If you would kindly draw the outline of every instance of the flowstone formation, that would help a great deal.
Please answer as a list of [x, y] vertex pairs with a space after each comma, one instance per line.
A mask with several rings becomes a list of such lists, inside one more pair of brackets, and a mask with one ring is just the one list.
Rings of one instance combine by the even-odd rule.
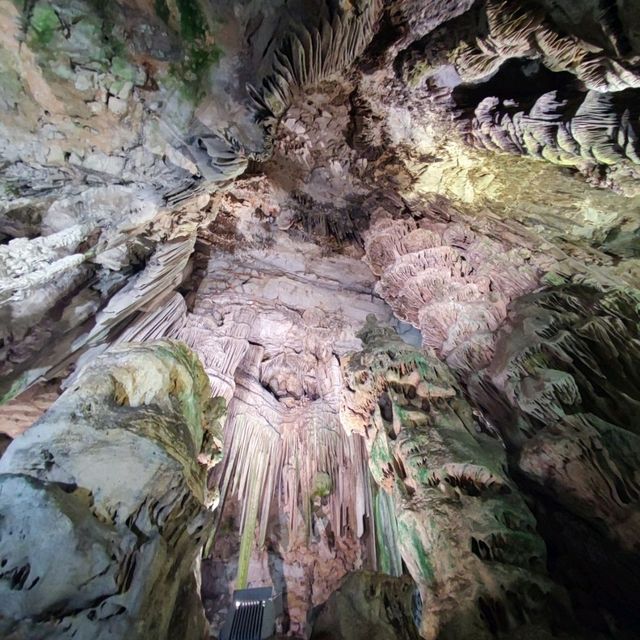
[[563, 615], [564, 598], [546, 574], [544, 543], [535, 530], [535, 520], [518, 490], [505, 472], [506, 456], [499, 440], [483, 430], [447, 367], [430, 354], [416, 350], [400, 340], [392, 331], [379, 327], [372, 317], [361, 333], [364, 350], [346, 358], [343, 366], [347, 380], [343, 410], [346, 424], [366, 438], [372, 475], [379, 487], [390, 495], [395, 509], [400, 553], [420, 591], [422, 605], [420, 634], [425, 639], [490, 638], [502, 633], [520, 637], [552, 637], [550, 622]]
[[282, 591], [289, 632], [305, 634], [310, 609], [325, 602], [347, 573], [360, 568], [376, 568], [372, 497], [364, 440], [345, 431], [339, 413], [343, 382], [339, 358], [360, 346], [355, 332], [370, 312], [389, 322], [392, 316], [380, 300], [372, 299], [373, 278], [364, 264], [346, 256], [324, 257], [316, 246], [292, 244], [284, 233], [274, 233], [274, 255], [260, 248], [216, 255], [211, 259], [191, 311], [178, 335], [201, 356], [214, 393], [229, 401], [229, 413], [225, 428], [225, 458], [218, 477], [223, 505], [210, 560], [205, 561], [203, 589], [216, 628], [230, 603], [230, 586], [245, 581], [251, 587], [272, 581], [278, 591]]
[[[640, 453], [637, 420], [639, 402], [637, 374], [638, 346], [638, 291], [577, 280], [519, 299], [510, 311], [508, 322], [498, 337], [495, 356], [490, 366], [475, 377], [469, 387], [474, 400], [491, 415], [505, 442], [515, 466], [530, 490], [542, 497], [540, 509], [554, 512], [541, 520], [558, 521], [574, 542], [569, 546], [560, 541], [552, 529], [546, 531], [559, 556], [558, 563], [572, 563], [571, 584], [576, 586], [576, 571], [580, 571], [583, 590], [578, 590], [580, 607], [593, 607], [600, 598], [586, 585], [608, 583], [617, 595], [613, 608], [624, 620], [637, 592], [640, 513], [640, 477], [637, 463]], [[602, 553], [606, 548], [608, 558], [604, 567]], [[623, 591], [616, 584], [628, 585]]]
[[114, 348], [85, 370], [78, 380], [25, 435], [11, 445], [0, 460], [0, 634], [7, 638], [180, 638], [201, 639], [205, 633], [205, 620], [199, 595], [199, 555], [212, 530], [211, 496], [206, 487], [206, 472], [221, 456], [221, 424], [225, 402], [211, 397], [207, 377], [194, 355], [181, 343], [167, 341]]

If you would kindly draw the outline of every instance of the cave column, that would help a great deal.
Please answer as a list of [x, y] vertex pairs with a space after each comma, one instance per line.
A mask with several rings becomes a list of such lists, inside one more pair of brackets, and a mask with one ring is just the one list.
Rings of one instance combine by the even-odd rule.
[[353, 429], [367, 434], [371, 472], [380, 489], [390, 495], [396, 512], [399, 551], [423, 598], [420, 634], [428, 640], [462, 638], [491, 639], [498, 633], [531, 633], [538, 638], [550, 637], [550, 618], [564, 606], [564, 594], [547, 578], [545, 545], [535, 531], [535, 521], [517, 489], [505, 474], [505, 453], [499, 441], [479, 432], [472, 411], [447, 367], [437, 359], [402, 342], [397, 335], [370, 322], [360, 334], [365, 349], [347, 358], [343, 364], [347, 386], [343, 410], [344, 423]]

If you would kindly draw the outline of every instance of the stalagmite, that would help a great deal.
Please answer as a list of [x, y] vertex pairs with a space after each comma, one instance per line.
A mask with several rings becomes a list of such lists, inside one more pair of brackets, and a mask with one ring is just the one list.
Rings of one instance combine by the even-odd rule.
[[637, 0], [286, 0], [0, 0], [0, 636], [10, 638], [221, 638], [240, 612], [257, 628], [260, 606], [235, 607], [234, 588], [270, 588], [283, 599], [276, 636], [302, 640], [634, 640], [640, 636], [638, 379], [640, 284], [640, 6]]
[[421, 636], [426, 639], [493, 638], [496, 632], [551, 639], [556, 614], [562, 615], [563, 595], [546, 574], [544, 541], [535, 533], [535, 522], [519, 492], [504, 472], [505, 454], [499, 442], [482, 433], [448, 368], [431, 355], [407, 346], [391, 330], [378, 326], [372, 318], [361, 332], [364, 350], [347, 357], [342, 365], [347, 379], [343, 408], [344, 420], [354, 431], [366, 434], [370, 468], [377, 485], [391, 496], [397, 520], [399, 551], [420, 591], [422, 602]]

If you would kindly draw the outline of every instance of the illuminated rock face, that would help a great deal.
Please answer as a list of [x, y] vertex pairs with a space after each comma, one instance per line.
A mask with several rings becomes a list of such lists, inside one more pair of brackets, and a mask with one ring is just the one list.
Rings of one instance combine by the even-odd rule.
[[627, 161], [640, 166], [640, 111], [637, 106], [640, 93], [631, 91], [620, 96], [592, 91], [580, 96], [578, 105], [557, 91], [542, 94], [528, 111], [518, 106], [517, 102], [490, 97], [485, 99], [477, 106], [472, 123], [471, 142], [484, 148], [532, 156], [565, 166], [614, 165]]
[[[639, 637], [637, 378], [637, 291], [640, 281], [640, 197], [639, 130], [640, 12], [637, 0], [251, 0], [28, 0], [0, 0], [0, 452], [7, 467], [24, 455], [24, 474], [63, 483], [60, 505], [86, 515], [91, 505], [54, 467], [27, 429], [35, 419], [46, 425], [84, 389], [82, 369], [121, 356], [124, 343], [181, 337], [198, 353], [215, 395], [228, 402], [224, 461], [207, 477], [208, 505], [223, 500], [203, 569], [203, 596], [214, 633], [225, 615], [236, 577], [285, 590], [289, 634], [309, 634], [315, 606], [330, 602], [315, 632], [412, 637], [414, 629], [386, 607], [385, 598], [405, 612], [409, 569], [423, 597], [422, 634], [430, 638], [500, 636], [506, 628], [519, 637], [543, 638], [559, 616], [545, 599], [568, 591], [582, 637], [616, 640]], [[56, 447], [71, 450], [73, 468], [81, 464], [105, 415], [126, 413], [108, 395], [68, 419]], [[163, 537], [153, 518], [143, 522], [147, 501], [174, 500], [152, 485], [137, 493], [136, 530], [109, 513], [96, 524], [97, 530]], [[388, 337], [363, 345], [357, 335], [369, 313], [400, 332], [407, 344]], [[128, 429], [111, 457], [151, 470], [158, 456], [127, 448]], [[200, 544], [182, 515], [176, 516], [175, 542], [191, 563]], [[188, 638], [196, 613], [179, 622], [159, 603], [158, 624]], [[183, 466], [166, 472], [203, 475], [215, 461], [203, 453], [198, 469], [178, 453]], [[130, 570], [118, 555], [98, 583], [118, 579]], [[139, 561], [131, 580], [145, 597], [148, 574]], [[357, 604], [359, 623], [344, 620], [345, 601]], [[198, 519], [204, 496], [185, 502]], [[188, 579], [182, 564], [170, 589]], [[144, 404], [145, 420], [165, 420]], [[128, 626], [119, 610], [108, 624]], [[411, 363], [395, 376], [398, 357]], [[16, 585], [29, 577], [12, 569]], [[182, 430], [163, 441], [184, 441]]]
[[544, 497], [541, 513], [556, 511], [556, 515], [542, 515], [542, 521], [559, 522], [574, 542], [569, 545], [558, 541], [559, 536], [550, 525], [546, 532], [564, 562], [577, 563], [580, 555], [594, 553], [592, 561], [585, 564], [583, 583], [587, 589], [589, 584], [610, 583], [622, 611], [631, 605], [627, 594], [636, 590], [634, 585], [620, 591], [616, 584], [637, 585], [638, 568], [638, 541], [640, 522], [640, 478], [637, 465], [640, 443], [637, 424], [638, 396], [637, 366], [638, 291], [599, 287], [591, 283], [574, 282], [522, 298], [514, 304], [505, 327], [497, 341], [495, 356], [490, 366], [475, 377], [470, 386], [472, 397], [492, 418], [504, 438], [515, 466], [535, 491]]
[[508, 303], [537, 286], [541, 274], [529, 250], [497, 241], [475, 232], [466, 224], [437, 222], [427, 217], [417, 221], [413, 218], [394, 219], [391, 213], [379, 208], [372, 215], [372, 223], [365, 235], [366, 260], [380, 280], [376, 289], [399, 317], [421, 331], [424, 347], [433, 349], [458, 372], [471, 372], [487, 365], [491, 359], [497, 329], [506, 317]]
[[448, 369], [432, 355], [417, 350], [400, 341], [393, 333], [370, 322], [361, 333], [364, 350], [345, 359], [344, 368], [347, 384], [343, 409], [345, 423], [366, 437], [372, 474], [380, 488], [392, 496], [397, 524], [400, 553], [422, 596], [422, 638], [491, 638], [496, 633], [537, 633], [537, 637], [551, 637], [547, 622], [562, 610], [562, 596], [546, 575], [544, 543], [535, 531], [535, 521], [515, 485], [505, 473], [506, 456], [499, 440], [485, 434]]
[[[406, 59], [404, 73], [409, 77], [432, 72], [439, 65], [447, 63], [453, 65], [463, 82], [469, 83], [487, 78], [497, 71], [501, 64], [511, 58], [540, 58], [547, 67], [554, 71], [570, 71], [589, 88], [601, 92], [619, 91], [640, 87], [640, 71], [636, 56], [610, 56], [606, 50], [575, 36], [564, 34], [543, 9], [511, 0], [489, 0], [479, 5], [479, 15], [468, 14], [458, 21], [454, 30], [445, 25], [425, 39]], [[619, 26], [606, 25], [612, 29], [607, 35], [612, 39], [620, 37]], [[606, 10], [602, 9], [601, 19], [607, 20]], [[614, 46], [610, 41], [607, 48]]]
[[[212, 566], [205, 568], [204, 590], [219, 608], [228, 606], [228, 593], [238, 577], [231, 570], [227, 582], [219, 586], [211, 585], [225, 565], [235, 568], [242, 560], [233, 542], [249, 527], [256, 526], [255, 543], [252, 534], [248, 576], [250, 585], [274, 582], [277, 589], [283, 588], [290, 631], [304, 633], [309, 611], [326, 600], [349, 571], [376, 566], [372, 525], [373, 511], [366, 450], [363, 439], [344, 430], [339, 413], [343, 383], [339, 358], [360, 346], [356, 333], [370, 312], [387, 322], [392, 319], [388, 309], [370, 294], [375, 280], [364, 264], [348, 257], [325, 258], [312, 245], [290, 245], [283, 237], [277, 251], [270, 255], [260, 249], [212, 257], [192, 310], [178, 335], [201, 356], [214, 393], [229, 401], [229, 414], [225, 426], [225, 456], [219, 479], [224, 507], [219, 535], [212, 549]], [[258, 506], [253, 516], [248, 506], [254, 495]]]
[[0, 463], [0, 594], [0, 632], [3, 637], [37, 638], [202, 638], [206, 628], [198, 590], [199, 554], [211, 531], [210, 496], [205, 486], [206, 472], [220, 457], [223, 401], [211, 398], [207, 379], [195, 356], [181, 343], [165, 341], [114, 348], [84, 371], [74, 387], [61, 396], [32, 429], [8, 448]]

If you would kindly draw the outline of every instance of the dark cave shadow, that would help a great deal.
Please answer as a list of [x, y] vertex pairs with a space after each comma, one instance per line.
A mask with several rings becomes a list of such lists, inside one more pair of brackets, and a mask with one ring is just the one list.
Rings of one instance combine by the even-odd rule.
[[273, 544], [269, 543], [267, 548], [268, 556], [268, 568], [275, 594], [280, 594], [282, 601], [282, 608], [283, 612], [281, 618], [282, 633], [287, 633], [290, 626], [290, 619], [288, 611], [288, 601], [287, 586], [284, 577], [284, 561], [282, 555]]

